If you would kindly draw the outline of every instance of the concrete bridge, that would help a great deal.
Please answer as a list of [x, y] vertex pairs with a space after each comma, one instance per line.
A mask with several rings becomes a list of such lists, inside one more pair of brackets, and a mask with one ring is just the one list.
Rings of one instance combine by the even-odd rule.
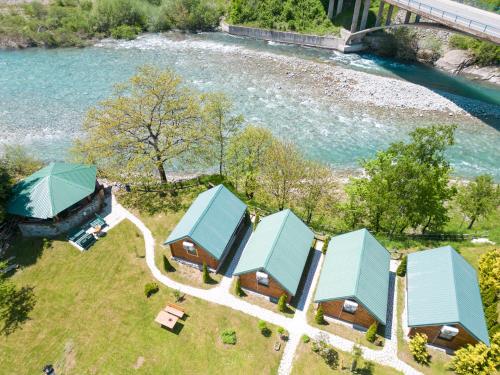
[[[385, 28], [398, 26], [403, 27], [409, 26], [428, 27], [433, 23], [440, 25], [445, 28], [476, 37], [480, 39], [500, 44], [500, 15], [449, 0], [382, 0], [378, 9], [375, 27], [366, 29], [371, 0], [356, 0], [354, 8], [352, 23], [350, 30], [351, 34], [345, 41], [349, 43], [361, 38], [368, 33]], [[342, 11], [344, 0], [329, 0], [328, 15], [331, 19]], [[406, 11], [404, 22], [395, 26], [392, 21], [395, 6]], [[385, 6], [388, 5], [387, 12], [383, 26], [382, 24]], [[420, 22], [421, 17], [432, 22]], [[416, 15], [412, 21], [412, 14]]]

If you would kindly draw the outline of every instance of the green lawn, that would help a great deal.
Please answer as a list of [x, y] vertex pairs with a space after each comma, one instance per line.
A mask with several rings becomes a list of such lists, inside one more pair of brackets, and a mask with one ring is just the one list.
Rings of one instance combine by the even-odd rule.
[[[87, 252], [82, 253], [64, 241], [57, 240], [43, 246], [42, 240], [18, 239], [11, 250], [23, 268], [11, 277], [16, 286], [33, 286], [36, 301], [27, 321], [10, 335], [0, 337], [0, 367], [3, 374], [38, 374], [46, 363], [54, 363], [58, 374], [165, 374], [253, 373], [276, 374], [281, 354], [273, 350], [274, 338], [265, 338], [259, 332], [256, 319], [229, 309], [187, 296], [182, 304], [189, 315], [176, 334], [160, 328], [153, 321], [158, 311], [173, 299], [171, 290], [161, 287], [159, 293], [148, 299], [144, 296], [144, 284], [153, 280], [143, 258], [143, 238], [130, 222], [126, 221], [112, 230]], [[234, 347], [221, 344], [220, 334], [226, 328], [236, 329], [238, 343]]]
[[452, 374], [453, 372], [446, 370], [446, 367], [449, 362], [451, 357], [441, 351], [434, 349], [428, 347], [428, 350], [431, 355], [431, 362], [429, 366], [423, 366], [418, 364], [413, 358], [409, 350], [408, 343], [405, 339], [401, 319], [405, 303], [405, 279], [398, 276], [398, 287], [397, 308], [398, 324], [397, 329], [398, 351], [398, 357], [409, 365], [427, 375]]
[[[203, 283], [201, 271], [189, 266], [181, 264], [171, 259], [171, 253], [167, 246], [161, 246], [170, 233], [181, 219], [187, 209], [183, 207], [176, 211], [170, 211], [167, 213], [155, 213], [153, 214], [132, 209], [132, 210], [146, 225], [151, 230], [154, 237], [156, 245], [155, 250], [155, 261], [157, 266], [160, 270], [168, 275], [168, 277], [178, 282], [205, 289], [209, 289], [217, 285], [223, 276], [211, 273], [212, 283], [208, 284]], [[175, 271], [166, 273], [163, 265], [163, 255], [166, 255]], [[186, 198], [190, 204], [192, 196], [190, 196]]]
[[[311, 350], [311, 343], [306, 344], [302, 343], [298, 347], [294, 362], [292, 373], [294, 375], [312, 374], [316, 375], [331, 374], [341, 374], [350, 373], [349, 369], [352, 362], [352, 356], [348, 353], [337, 350], [339, 354], [339, 368], [334, 370], [325, 364], [322, 358], [320, 357]], [[380, 365], [370, 361], [371, 367], [365, 361], [361, 361], [360, 367], [366, 366], [371, 369], [366, 368], [357, 373], [359, 374], [382, 375], [391, 375], [402, 374], [393, 368]]]

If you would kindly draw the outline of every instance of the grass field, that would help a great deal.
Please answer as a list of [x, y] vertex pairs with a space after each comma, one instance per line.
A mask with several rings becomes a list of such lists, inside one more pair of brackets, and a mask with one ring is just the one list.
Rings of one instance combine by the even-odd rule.
[[[306, 344], [302, 343], [298, 347], [292, 372], [293, 375], [305, 375], [309, 374], [320, 375], [333, 375], [350, 373], [349, 369], [352, 362], [352, 358], [351, 354], [342, 351], [338, 351], [339, 355], [339, 368], [334, 370], [325, 364], [322, 358], [311, 351], [311, 343]], [[371, 366], [364, 361], [361, 361], [360, 367], [365, 367], [359, 370], [358, 374], [373, 375], [391, 375], [402, 374], [395, 369], [370, 362]]]
[[[38, 374], [46, 363], [54, 363], [58, 374], [189, 374], [246, 373], [275, 374], [282, 354], [273, 351], [274, 337], [266, 338], [261, 335], [257, 327], [258, 320], [226, 308], [187, 296], [182, 304], [189, 315], [174, 334], [155, 325], [153, 320], [159, 310], [169, 301], [173, 301], [172, 290], [160, 286], [160, 292], [148, 299], [144, 295], [144, 284], [153, 281], [143, 259], [143, 238], [134, 226], [127, 221], [112, 230], [87, 252], [82, 253], [64, 241], [55, 241], [43, 245], [42, 240], [24, 239], [17, 240], [11, 250], [23, 268], [11, 277], [16, 286], [32, 286], [35, 298], [34, 308], [29, 314], [30, 319], [8, 336], [0, 336], [0, 372], [7, 374]], [[227, 327], [236, 330], [238, 342], [234, 347], [221, 344], [220, 334]]]

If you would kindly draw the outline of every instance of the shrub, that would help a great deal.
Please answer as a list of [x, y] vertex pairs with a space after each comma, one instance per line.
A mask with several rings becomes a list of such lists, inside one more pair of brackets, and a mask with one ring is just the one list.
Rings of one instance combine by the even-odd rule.
[[360, 346], [356, 344], [356, 345], [353, 346], [351, 354], [353, 359], [351, 365], [351, 371], [355, 373], [358, 368], [358, 364], [361, 359], [362, 359], [362, 354], [363, 354], [362, 350]]
[[427, 347], [426, 346], [428, 338], [427, 335], [418, 333], [409, 341], [409, 347], [410, 351], [414, 358], [417, 363], [424, 365], [428, 365], [430, 361], [430, 355], [427, 351]]
[[235, 294], [240, 297], [244, 295], [244, 293], [241, 287], [241, 282], [240, 277], [237, 277], [235, 287]]
[[331, 240], [330, 236], [327, 236], [325, 239], [325, 240], [322, 247], [322, 253], [325, 254], [326, 254], [330, 240]]
[[449, 365], [450, 369], [459, 375], [478, 375], [495, 374], [498, 369], [498, 357], [500, 349], [500, 334], [496, 334], [492, 339], [490, 347], [488, 347], [483, 343], [479, 343], [475, 345], [469, 345], [456, 351]]
[[310, 338], [309, 336], [304, 334], [305, 335], [302, 335], [301, 339], [304, 344], [306, 344], [310, 342]]
[[500, 61], [500, 46], [494, 44], [489, 42], [479, 40], [471, 37], [459, 35], [454, 35], [449, 38], [449, 43], [451, 47], [464, 50], [468, 50], [472, 54], [474, 58], [474, 62], [479, 65], [497, 65]]
[[175, 270], [169, 261], [167, 256], [165, 255], [163, 255], [163, 267], [166, 272], [171, 272]]
[[258, 326], [260, 330], [262, 335], [266, 337], [267, 337], [271, 336], [272, 332], [271, 331], [267, 326], [267, 323], [264, 321], [259, 319]]
[[396, 274], [401, 277], [403, 277], [406, 275], [407, 265], [407, 255], [405, 255], [402, 260], [397, 269]]
[[168, 17], [170, 24], [176, 28], [183, 30], [194, 31], [206, 31], [213, 30], [218, 26], [220, 17], [223, 15], [224, 10], [222, 6], [211, 0], [166, 0], [161, 10], [161, 13]]
[[203, 283], [209, 284], [207, 283], [209, 283], [211, 279], [208, 270], [207, 265], [204, 261], [202, 267], [202, 277]]
[[144, 292], [147, 298], [156, 293], [159, 291], [159, 287], [158, 284], [154, 283], [148, 283], [146, 284], [145, 285]]
[[116, 39], [122, 39], [131, 40], [135, 39], [140, 32], [141, 31], [140, 27], [127, 25], [121, 25], [111, 29], [111, 36]]
[[321, 324], [321, 325], [325, 323], [324, 314], [322, 306], [320, 305], [317, 310], [316, 313], [315, 317], [315, 321], [317, 324]]
[[222, 332], [221, 337], [222, 341], [224, 344], [235, 345], [237, 341], [236, 337], [236, 333], [235, 330], [229, 329], [227, 329]]
[[173, 295], [174, 297], [176, 302], [179, 302], [182, 298], [182, 294], [180, 290], [177, 289], [173, 291]]
[[147, 17], [144, 5], [145, 4], [138, 0], [96, 0], [92, 11], [91, 22], [97, 31], [106, 33], [115, 28], [122, 25], [136, 26], [142, 29], [145, 27], [147, 21]]
[[279, 327], [278, 326], [277, 331], [279, 335], [282, 340], [286, 340], [288, 335], [288, 333], [283, 327]]
[[373, 322], [375, 323], [371, 324], [365, 335], [365, 336], [367, 340], [368, 341], [372, 343], [374, 342], [377, 336], [378, 323], [377, 322]]
[[287, 302], [287, 296], [286, 294], [282, 294], [279, 299], [278, 302], [278, 310], [281, 312], [285, 312], [287, 309], [286, 300]]
[[311, 348], [312, 351], [322, 357], [325, 362], [330, 368], [335, 369], [338, 367], [339, 357], [338, 353], [332, 346], [328, 344], [326, 338], [320, 335], [318, 338], [313, 341]]

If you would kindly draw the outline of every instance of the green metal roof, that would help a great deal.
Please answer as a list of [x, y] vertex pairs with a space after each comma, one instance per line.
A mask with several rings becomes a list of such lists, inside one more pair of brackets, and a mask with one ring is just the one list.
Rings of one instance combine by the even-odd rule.
[[96, 167], [87, 165], [63, 163], [51, 163], [15, 185], [12, 192], [13, 194], [7, 206], [7, 211], [11, 214], [20, 216], [44, 219], [52, 218], [62, 211], [94, 192], [96, 181]]
[[477, 339], [489, 345], [489, 339], [484, 316], [483, 307], [476, 272], [468, 262], [450, 246], [408, 254], [407, 265], [407, 310], [409, 326], [419, 326], [453, 324], [459, 324]]
[[236, 275], [257, 271], [266, 272], [286, 290], [292, 295], [296, 294], [297, 290], [314, 236], [313, 232], [291, 211], [287, 209], [263, 218], [250, 238], [242, 254], [234, 273]]
[[198, 195], [197, 197], [178, 224], [170, 234], [164, 244], [169, 244], [187, 237], [206, 250], [218, 260], [221, 258], [233, 234], [237, 228], [246, 210], [246, 205], [238, 198], [221, 184]]
[[315, 302], [321, 302], [347, 298], [356, 300], [366, 308], [381, 324], [386, 324], [387, 309], [389, 286], [389, 277], [390, 255], [386, 249], [365, 229], [340, 235], [332, 238], [329, 244], [321, 272], [315, 297]]

